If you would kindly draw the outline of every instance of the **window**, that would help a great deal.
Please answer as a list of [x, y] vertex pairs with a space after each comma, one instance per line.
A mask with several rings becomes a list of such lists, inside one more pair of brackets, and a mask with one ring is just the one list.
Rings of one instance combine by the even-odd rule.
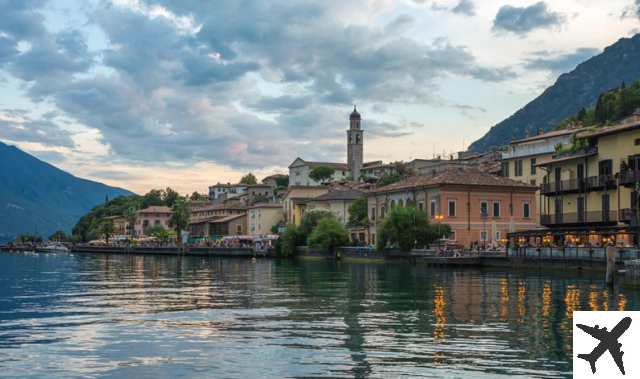
[[449, 237], [450, 240], [457, 241], [457, 231], [453, 230], [452, 230], [448, 237]]
[[537, 165], [537, 160], [536, 158], [532, 158], [531, 160], [530, 167], [530, 173], [531, 175], [535, 175], [537, 170], [536, 163]]
[[500, 241], [501, 234], [500, 231], [496, 231], [495, 237], [494, 241]]
[[237, 226], [236, 224], [236, 232], [238, 233], [242, 233], [242, 225], [238, 224]]
[[493, 201], [493, 217], [498, 218], [500, 217], [500, 203], [499, 201], [495, 201], [494, 203]]
[[436, 202], [435, 200], [431, 200], [430, 203], [430, 215], [431, 217], [435, 217], [436, 213]]
[[154, 223], [154, 225], [160, 225], [161, 223], [161, 221], [159, 220], [155, 220]]
[[517, 160], [519, 161], [515, 161], [515, 176], [518, 177], [523, 175], [523, 161], [521, 160]]
[[526, 202], [524, 203], [523, 204], [523, 217], [526, 218], [530, 218], [530, 203]]
[[418, 204], [418, 208], [420, 212], [423, 212], [424, 208], [424, 202], [423, 200], [419, 200]]
[[381, 206], [381, 219], [385, 217], [386, 213], [386, 206]]
[[481, 231], [480, 234], [480, 241], [482, 241], [484, 242], [488, 241], [488, 235], [487, 231]]
[[448, 216], [451, 217], [455, 217], [456, 215], [456, 200], [454, 199], [449, 199], [448, 202]]
[[639, 146], [640, 144], [640, 138], [636, 139], [634, 141], [635, 146]]
[[509, 166], [509, 162], [502, 162], [501, 165], [502, 176], [507, 177], [509, 177], [509, 171], [510, 167]]
[[609, 160], [605, 160], [599, 161], [599, 175], [610, 175], [614, 172], [612, 172], [613, 166], [612, 162], [613, 163], [611, 159], [607, 159]]
[[376, 208], [377, 207], [373, 206], [371, 208], [371, 221], [374, 221], [376, 218]]
[[481, 200], [480, 203], [480, 215], [484, 215], [483, 214], [488, 216], [489, 215], [488, 208], [488, 201], [484, 200]]
[[365, 242], [365, 233], [361, 232], [360, 234], [359, 232], [359, 241], [361, 242]]
[[530, 184], [534, 186], [538, 185], [536, 183], [536, 179], [532, 179], [531, 181], [530, 179]]
[[371, 235], [371, 245], [375, 245], [376, 243], [376, 235], [377, 234], [373, 233]]

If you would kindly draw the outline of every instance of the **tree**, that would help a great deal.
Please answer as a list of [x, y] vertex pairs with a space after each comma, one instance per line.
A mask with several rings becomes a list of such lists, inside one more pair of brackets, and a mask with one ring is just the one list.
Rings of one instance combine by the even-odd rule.
[[178, 192], [169, 187], [167, 187], [162, 193], [162, 199], [167, 207], [172, 207], [180, 196]]
[[596, 103], [594, 115], [597, 121], [601, 123], [605, 121], [604, 115], [603, 100], [603, 94], [600, 94], [598, 98]]
[[309, 237], [309, 246], [313, 248], [327, 249], [329, 253], [332, 253], [336, 247], [344, 246], [349, 241], [348, 232], [342, 224], [337, 219], [331, 218], [324, 218], [319, 220], [318, 224]]
[[109, 243], [109, 238], [116, 234], [117, 230], [112, 220], [103, 220], [99, 225], [98, 230], [99, 234], [105, 238], [105, 241], [108, 246]]
[[205, 200], [205, 196], [202, 194], [201, 194], [196, 191], [194, 191], [190, 197], [190, 200], [195, 201], [200, 201]]
[[397, 246], [404, 251], [409, 251], [417, 244], [424, 245], [434, 242], [438, 237], [438, 228], [440, 228], [442, 234], [450, 234], [450, 227], [447, 225], [431, 225], [425, 213], [415, 209], [414, 207], [394, 209], [387, 215], [378, 228], [378, 234], [377, 249], [383, 249], [388, 246]]
[[275, 181], [277, 186], [281, 186], [285, 188], [289, 186], [289, 175], [279, 175], [279, 176], [275, 178]]
[[55, 232], [50, 236], [48, 238], [49, 241], [66, 241], [68, 237], [65, 232], [59, 230]]
[[256, 177], [253, 173], [249, 173], [245, 175], [240, 179], [240, 183], [243, 184], [250, 185], [254, 185], [258, 184], [258, 182]]
[[332, 211], [328, 209], [316, 208], [317, 209], [310, 210], [304, 213], [299, 226], [300, 231], [306, 240], [308, 237], [316, 227], [318, 223], [321, 219], [330, 218], [338, 220], [337, 215]]
[[68, 242], [74, 244], [74, 245], [81, 242], [82, 241], [82, 237], [78, 235], [71, 235], [73, 236], [68, 236], [67, 241]]
[[395, 162], [393, 171], [391, 173], [383, 175], [376, 184], [377, 187], [382, 187], [408, 178], [416, 174], [412, 169], [410, 169], [404, 162]]
[[172, 214], [168, 222], [170, 227], [176, 230], [176, 232], [179, 244], [183, 243], [182, 242], [182, 231], [188, 227], [190, 216], [189, 209], [186, 203], [183, 199], [178, 199], [175, 203], [172, 208]]
[[577, 116], [577, 120], [579, 121], [583, 121], [585, 120], [587, 116], [587, 112], [585, 108], [584, 107], [578, 112]]
[[130, 201], [126, 209], [124, 210], [123, 215], [125, 219], [126, 223], [128, 223], [128, 230], [131, 238], [133, 238], [134, 228], [136, 222], [138, 217], [138, 210], [137, 205], [135, 201]]
[[319, 183], [322, 183], [333, 177], [335, 170], [327, 165], [321, 165], [316, 167], [309, 173], [309, 177], [313, 180]]
[[291, 225], [281, 234], [276, 243], [276, 252], [284, 257], [288, 257], [294, 255], [297, 246], [303, 245], [306, 241], [306, 235], [303, 234], [299, 227]]
[[140, 207], [141, 209], [145, 209], [151, 206], [160, 206], [165, 205], [164, 196], [164, 190], [153, 189], [143, 196]]
[[167, 241], [175, 234], [171, 231], [158, 231], [152, 233], [151, 236], [155, 237], [163, 241]]
[[145, 235], [150, 236], [156, 233], [164, 232], [165, 230], [165, 228], [160, 224], [152, 224], [154, 225], [149, 225], [146, 229], [144, 233]]
[[368, 198], [365, 194], [354, 201], [348, 208], [349, 216], [347, 225], [350, 227], [361, 226], [365, 226], [369, 224], [368, 215]]

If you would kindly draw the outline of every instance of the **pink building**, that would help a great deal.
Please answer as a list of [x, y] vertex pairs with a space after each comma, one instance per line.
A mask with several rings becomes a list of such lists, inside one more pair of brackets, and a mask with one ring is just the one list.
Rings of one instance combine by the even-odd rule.
[[150, 226], [159, 224], [163, 226], [166, 230], [170, 230], [168, 223], [172, 213], [171, 208], [164, 206], [151, 206], [151, 207], [138, 211], [138, 218], [134, 227], [135, 235], [138, 236], [145, 236], [145, 230]]

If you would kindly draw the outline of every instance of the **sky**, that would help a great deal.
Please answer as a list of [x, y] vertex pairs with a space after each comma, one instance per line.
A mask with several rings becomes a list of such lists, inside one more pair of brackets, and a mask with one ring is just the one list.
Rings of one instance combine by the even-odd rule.
[[77, 176], [128, 189], [141, 194], [153, 188], [171, 187], [182, 193], [203, 192], [216, 182], [233, 182], [249, 171], [260, 178], [277, 172], [288, 173], [288, 165], [298, 156], [308, 160], [346, 162], [346, 132], [349, 116], [355, 103], [363, 119], [365, 160], [403, 161], [460, 151], [536, 97], [561, 75], [620, 39], [636, 34], [640, 27], [640, 0], [434, 0], [223, 0], [0, 0], [0, 139]]

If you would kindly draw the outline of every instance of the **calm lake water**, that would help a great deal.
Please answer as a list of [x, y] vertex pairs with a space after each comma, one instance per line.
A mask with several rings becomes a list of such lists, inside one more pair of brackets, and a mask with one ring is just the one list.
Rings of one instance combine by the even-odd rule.
[[293, 261], [260, 260], [255, 264], [248, 260], [199, 258], [57, 254], [0, 254], [0, 376], [20, 378], [64, 378], [87, 377], [124, 378], [252, 378], [313, 377], [378, 378], [405, 377], [489, 378], [518, 376], [546, 378], [571, 376], [572, 310], [639, 310], [640, 306], [635, 290], [607, 291], [601, 275], [568, 276], [550, 272], [470, 269], [435, 269], [401, 263], [331, 262], [305, 259]]

